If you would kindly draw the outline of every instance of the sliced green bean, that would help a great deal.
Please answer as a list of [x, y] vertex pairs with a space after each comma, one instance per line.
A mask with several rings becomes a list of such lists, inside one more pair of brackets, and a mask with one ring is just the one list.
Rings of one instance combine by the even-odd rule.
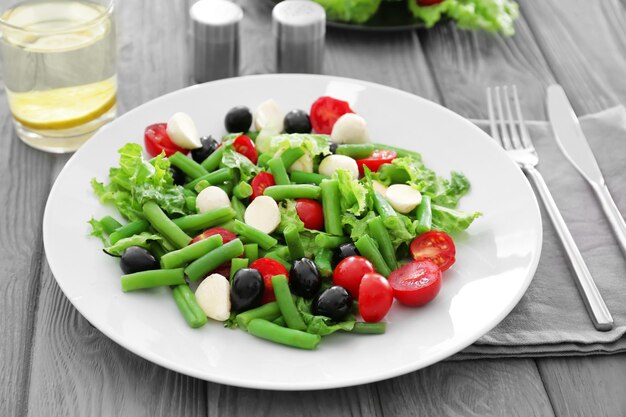
[[325, 277], [329, 277], [333, 274], [332, 262], [331, 264], [333, 254], [331, 250], [323, 248], [318, 248], [315, 253], [314, 261], [321, 275]]
[[422, 234], [427, 232], [431, 230], [432, 226], [432, 217], [431, 198], [426, 195], [422, 195], [422, 199], [420, 205], [418, 206], [416, 214], [417, 220], [416, 230], [417, 234]]
[[358, 249], [360, 254], [370, 260], [374, 266], [375, 270], [380, 274], [386, 277], [388, 277], [391, 272], [383, 257], [372, 238], [368, 235], [364, 235], [358, 239], [355, 243], [356, 248]]
[[315, 244], [319, 247], [327, 249], [332, 249], [336, 248], [342, 244], [347, 243], [351, 240], [347, 236], [337, 236], [331, 235], [324, 233], [320, 233], [315, 236]]
[[404, 230], [406, 231], [406, 226], [395, 210], [385, 198], [378, 192], [374, 192], [374, 207], [377, 213], [383, 218], [383, 222], [388, 228]]
[[299, 232], [295, 226], [290, 226], [284, 229], [284, 237], [289, 250], [291, 260], [299, 259], [304, 257], [305, 255], [303, 244], [301, 240]]
[[200, 164], [206, 171], [210, 172], [215, 170], [220, 165], [226, 146], [220, 146]]
[[249, 324], [252, 320], [257, 319], [262, 319], [271, 321], [276, 319], [281, 316], [280, 310], [277, 302], [270, 302], [259, 307], [240, 313], [236, 316], [236, 320], [239, 327], [244, 330], [247, 330]]
[[221, 207], [220, 208], [214, 209], [204, 213], [188, 215], [173, 220], [173, 223], [185, 231], [193, 231], [201, 229], [207, 229], [223, 223], [234, 218], [236, 214], [232, 207]]
[[370, 143], [366, 144], [341, 144], [337, 146], [336, 154], [339, 154], [351, 157], [355, 159], [361, 159], [369, 157], [373, 153], [375, 149], [373, 144]]
[[315, 199], [319, 199], [321, 194], [321, 190], [319, 186], [307, 184], [298, 184], [294, 185], [276, 185], [265, 188], [264, 195], [272, 197], [275, 200], [296, 199], [300, 198]]
[[151, 225], [155, 229], [178, 248], [186, 247], [192, 239], [186, 233], [171, 220], [167, 216], [157, 204], [152, 201], [148, 201], [143, 206], [143, 212], [146, 218]]
[[110, 235], [118, 229], [122, 227], [122, 224], [112, 217], [110, 216], [106, 216], [102, 218], [99, 221], [103, 228], [105, 233], [109, 235]]
[[260, 167], [267, 168], [268, 166], [269, 161], [272, 159], [272, 155], [265, 153], [264, 154], [260, 154], [258, 158], [257, 165]]
[[197, 193], [199, 194], [200, 192], [211, 185], [207, 180], [203, 179], [202, 179], [194, 185], [193, 190]]
[[386, 322], [366, 323], [368, 322], [356, 322], [351, 332], [357, 334], [381, 334], [385, 333], [386, 329]]
[[249, 260], [246, 258], [234, 258], [231, 260], [230, 277], [229, 276], [231, 284], [235, 273], [239, 270], [245, 268], [247, 268], [249, 264]]
[[194, 187], [202, 181], [206, 181], [211, 185], [219, 185], [234, 178], [234, 171], [230, 168], [222, 168], [212, 172], [211, 172], [201, 177], [195, 179], [189, 183], [185, 184], [184, 188], [192, 190], [196, 188]]
[[150, 253], [154, 255], [157, 260], [159, 260], [167, 253], [163, 248], [160, 243], [161, 242], [154, 241], [150, 243], [149, 248]]
[[123, 226], [119, 228], [114, 232], [110, 234], [109, 239], [110, 245], [114, 244], [120, 240], [143, 232], [147, 230], [150, 224], [145, 220], [137, 220]]
[[289, 169], [294, 163], [304, 155], [305, 151], [301, 148], [289, 148], [280, 155], [280, 159], [282, 160], [285, 169]]
[[218, 234], [216, 234], [178, 250], [170, 252], [162, 256], [160, 262], [162, 269], [168, 269], [182, 267], [188, 263], [197, 259], [211, 251], [221, 246], [223, 242], [222, 237]]
[[288, 271], [290, 270], [292, 265], [286, 260], [282, 257], [276, 252], [275, 251], [271, 251], [271, 252], [266, 253], [264, 257], [267, 258], [273, 259], [277, 261], [283, 265]]
[[375, 217], [368, 222], [367, 225], [371, 236], [378, 244], [379, 249], [387, 266], [392, 270], [397, 269], [397, 262], [395, 249], [388, 231], [380, 217]]
[[206, 315], [199, 305], [194, 294], [187, 284], [182, 284], [172, 288], [173, 297], [185, 320], [191, 328], [198, 328], [206, 324], [208, 320]]
[[201, 165], [179, 152], [176, 152], [168, 158], [172, 165], [176, 167], [181, 170], [184, 174], [190, 178], [195, 179], [204, 176], [209, 172]]
[[257, 243], [261, 247], [266, 250], [271, 248], [279, 242], [268, 234], [261, 231], [238, 220], [234, 220], [233, 227], [236, 234], [244, 236], [252, 242]]
[[289, 328], [304, 331], [307, 327], [294, 303], [287, 279], [285, 275], [276, 275], [271, 278], [272, 285], [281, 314]]
[[215, 186], [223, 190], [229, 197], [232, 196], [232, 192], [234, 187], [234, 183], [232, 181], [228, 181], [220, 184], [216, 184]]
[[234, 225], [235, 220], [231, 220], [229, 221], [221, 224], [218, 226], [233, 233], [237, 234]]
[[268, 162], [268, 166], [272, 175], [273, 175], [276, 184], [285, 186], [291, 183], [284, 164], [280, 157], [275, 157]]
[[291, 181], [297, 184], [311, 184], [320, 185], [324, 179], [329, 179], [330, 177], [321, 174], [305, 172], [301, 171], [292, 171], [290, 175]]
[[243, 181], [240, 181], [233, 189], [233, 196], [237, 197], [239, 199], [244, 199], [250, 197], [252, 194], [252, 189], [251, 185], [247, 182]]
[[308, 333], [298, 330], [282, 327], [269, 321], [261, 319], [253, 319], [248, 325], [248, 332], [253, 335], [273, 342], [297, 348], [312, 350], [318, 346], [321, 340], [321, 336]]
[[245, 206], [237, 197], [233, 196], [231, 199], [231, 206], [234, 211], [235, 215], [234, 218], [240, 221], [243, 221], [246, 208]]
[[420, 153], [415, 152], [389, 145], [377, 143], [371, 144], [377, 149], [390, 150], [395, 151], [398, 157], [411, 157], [417, 159], [421, 161], [422, 157]]
[[191, 281], [195, 281], [207, 275], [211, 271], [228, 261], [243, 254], [243, 245], [240, 239], [235, 239], [209, 252], [194, 261], [186, 267], [184, 271]]
[[337, 180], [323, 180], [320, 186], [322, 193], [322, 202], [325, 226], [325, 231], [331, 234], [341, 236], [343, 235], [343, 229], [341, 221], [342, 213], [340, 205], [340, 194]]
[[149, 270], [120, 276], [122, 289], [125, 292], [141, 289], [153, 288], [163, 286], [167, 286], [183, 284], [185, 283], [183, 270], [182, 268], [170, 269]]
[[197, 212], [196, 201], [196, 199], [197, 198], [188, 196], [189, 197], [185, 197], [185, 206], [187, 210], [193, 213]]
[[259, 258], [259, 248], [258, 244], [254, 243], [250, 243], [252, 244], [245, 244], [244, 247], [244, 256], [249, 260], [250, 264]]

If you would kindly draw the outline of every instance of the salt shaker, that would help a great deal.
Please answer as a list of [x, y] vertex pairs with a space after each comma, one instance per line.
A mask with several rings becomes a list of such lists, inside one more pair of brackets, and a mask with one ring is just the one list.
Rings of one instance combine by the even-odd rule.
[[307, 0], [289, 0], [280, 2], [273, 8], [272, 17], [272, 28], [276, 44], [276, 71], [282, 73], [321, 73], [323, 69], [324, 42], [326, 26], [326, 17], [324, 8], [315, 2]]
[[189, 11], [192, 23], [193, 63], [193, 79], [199, 83], [230, 77], [237, 76], [239, 71], [240, 50], [239, 43], [240, 22], [243, 17], [243, 10], [236, 4], [227, 0], [200, 0], [193, 4]]

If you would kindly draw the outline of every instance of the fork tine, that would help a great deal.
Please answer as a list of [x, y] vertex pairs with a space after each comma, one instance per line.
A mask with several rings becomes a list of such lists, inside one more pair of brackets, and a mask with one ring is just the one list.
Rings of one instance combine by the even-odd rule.
[[518, 149], [522, 147], [519, 134], [518, 133], [518, 129], [516, 128], [511, 109], [509, 93], [508, 92], [508, 86], [503, 86], [505, 108], [506, 110], [508, 122], [511, 138], [513, 148]]
[[520, 130], [522, 143], [524, 147], [528, 148], [533, 147], [532, 141], [531, 141], [529, 133], [522, 114], [519, 97], [518, 96], [517, 89], [515, 85], [513, 85], [513, 95], [514, 103], [516, 110], [518, 122]]
[[498, 119], [500, 127], [501, 133], [501, 139], [503, 147], [507, 150], [512, 149], [511, 140], [504, 122], [505, 119], [502, 107], [502, 102], [500, 94], [500, 87], [495, 87], [496, 105], [498, 113]]
[[490, 126], [491, 136], [496, 140], [501, 143], [500, 135], [497, 128], [493, 104], [491, 87], [487, 87], [486, 91], [487, 99], [488, 111]]

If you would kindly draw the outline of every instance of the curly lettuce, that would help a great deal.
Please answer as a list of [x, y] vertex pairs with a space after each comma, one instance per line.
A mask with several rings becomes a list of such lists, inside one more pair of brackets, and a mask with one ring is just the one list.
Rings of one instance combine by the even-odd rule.
[[346, 22], [363, 23], [370, 19], [376, 12], [380, 6], [381, 0], [314, 0], [325, 8], [328, 19], [337, 21]]

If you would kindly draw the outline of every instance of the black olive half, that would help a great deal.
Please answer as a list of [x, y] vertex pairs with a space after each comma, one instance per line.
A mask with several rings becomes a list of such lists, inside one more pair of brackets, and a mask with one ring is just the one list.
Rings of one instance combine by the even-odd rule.
[[338, 286], [333, 286], [324, 291], [314, 300], [312, 308], [314, 314], [328, 317], [335, 321], [341, 321], [351, 311], [353, 300], [352, 298], [345, 288]]
[[317, 293], [321, 287], [322, 281], [319, 270], [313, 261], [307, 258], [302, 258], [295, 261], [289, 273], [289, 279], [291, 291], [297, 295], [309, 299], [313, 298]]
[[243, 268], [234, 273], [231, 289], [231, 309], [236, 312], [242, 312], [260, 306], [262, 300], [264, 289], [264, 281], [262, 275], [258, 270], [249, 268]]
[[248, 107], [242, 106], [236, 106], [228, 111], [225, 117], [225, 126], [226, 130], [230, 133], [237, 133], [241, 132], [244, 133], [248, 131], [252, 123], [253, 116]]
[[202, 147], [194, 149], [191, 152], [192, 157], [195, 162], [201, 163], [216, 150], [219, 145], [218, 141], [210, 136], [205, 136], [200, 139], [202, 144]]
[[284, 129], [286, 133], [311, 133], [312, 128], [310, 120], [308, 115], [305, 111], [301, 110], [292, 110], [285, 115], [284, 122]]
[[344, 259], [351, 256], [356, 256], [360, 255], [360, 254], [353, 243], [345, 243], [336, 248], [333, 252], [333, 257], [332, 259], [334, 268], [337, 265]]
[[125, 249], [121, 257], [120, 264], [122, 271], [127, 274], [149, 270], [159, 269], [160, 267], [159, 261], [145, 248], [138, 246], [131, 246]]

